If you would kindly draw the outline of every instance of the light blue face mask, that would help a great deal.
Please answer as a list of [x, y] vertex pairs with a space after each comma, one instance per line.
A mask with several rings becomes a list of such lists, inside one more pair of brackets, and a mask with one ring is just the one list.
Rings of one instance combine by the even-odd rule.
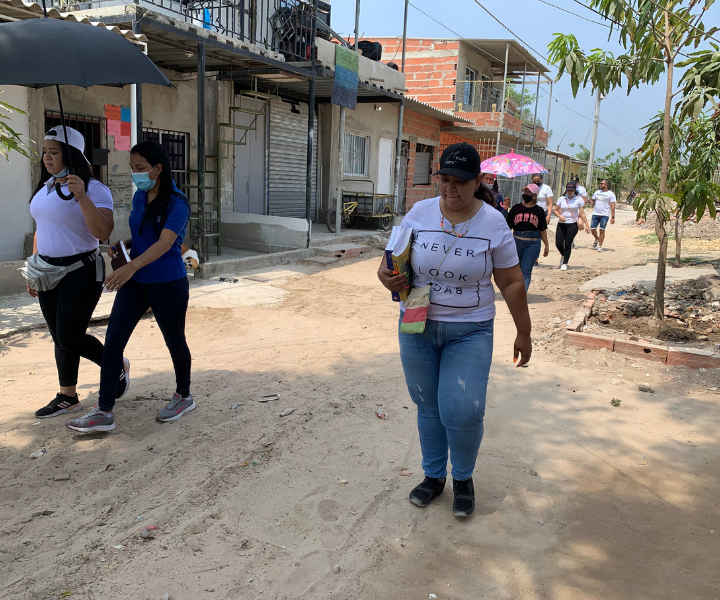
[[69, 174], [69, 171], [68, 167], [64, 167], [62, 171], [58, 174], [54, 175], [55, 179], [61, 179], [65, 177]]
[[132, 173], [132, 180], [134, 185], [139, 189], [144, 191], [148, 191], [152, 189], [155, 185], [157, 179], [150, 179], [149, 172], [143, 172], [139, 173]]

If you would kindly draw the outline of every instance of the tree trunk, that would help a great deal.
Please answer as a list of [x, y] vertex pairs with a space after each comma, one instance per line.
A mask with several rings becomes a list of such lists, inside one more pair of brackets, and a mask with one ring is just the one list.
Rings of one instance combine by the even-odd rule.
[[675, 226], [675, 256], [674, 267], [677, 268], [682, 267], [681, 260], [682, 240], [684, 232], [684, 222], [682, 219], [680, 214], [678, 214]]
[[654, 299], [654, 308], [653, 317], [664, 322], [664, 290], [666, 274], [666, 269], [668, 242], [668, 236], [665, 227], [665, 221], [663, 213], [656, 209], [656, 215], [655, 232], [658, 238], [659, 244], [658, 264], [656, 276]]
[[[663, 128], [662, 162], [659, 186], [659, 193], [664, 194], [668, 192], [667, 185], [671, 145], [670, 132], [673, 85], [673, 73], [674, 67], [670, 36], [671, 31], [669, 13], [665, 10], [665, 40], [666, 70], [666, 87], [665, 108]], [[664, 215], [661, 210], [656, 210], [656, 219], [655, 230], [659, 243], [658, 265], [655, 284], [654, 305], [653, 317], [664, 321], [664, 292], [666, 271], [667, 249], [668, 242]]]

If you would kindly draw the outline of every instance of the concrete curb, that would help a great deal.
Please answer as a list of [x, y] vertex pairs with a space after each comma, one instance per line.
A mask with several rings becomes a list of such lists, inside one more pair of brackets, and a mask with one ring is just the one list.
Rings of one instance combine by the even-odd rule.
[[224, 259], [210, 261], [201, 266], [196, 272], [196, 276], [200, 279], [206, 279], [226, 273], [232, 273], [279, 265], [288, 264], [310, 257], [314, 254], [314, 248], [301, 249], [242, 258]]
[[594, 302], [599, 290], [594, 290], [588, 294], [583, 306], [583, 312], [578, 312], [568, 325], [563, 344], [589, 350], [598, 350], [603, 349], [635, 358], [655, 361], [670, 366], [684, 366], [691, 369], [710, 368], [720, 368], [720, 354], [709, 350], [659, 346], [642, 339], [629, 340], [580, 332], [590, 314], [591, 307], [585, 307], [590, 301]]

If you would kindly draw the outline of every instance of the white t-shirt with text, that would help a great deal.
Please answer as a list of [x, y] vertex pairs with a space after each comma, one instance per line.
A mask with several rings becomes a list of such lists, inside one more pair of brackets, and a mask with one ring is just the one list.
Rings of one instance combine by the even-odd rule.
[[544, 210], [547, 211], [548, 207], [548, 198], [553, 198], [553, 192], [550, 186], [546, 184], [541, 184], [536, 203], [539, 206]]
[[595, 204], [593, 214], [600, 216], [611, 216], [611, 203], [616, 203], [616, 195], [611, 191], [607, 191], [597, 190], [594, 194], [592, 198]]
[[[66, 201], [58, 196], [54, 186], [54, 177], [34, 195], [30, 205], [30, 212], [37, 225], [37, 250], [40, 255], [56, 258], [71, 256], [96, 249], [99, 245], [98, 239], [89, 231], [81, 207], [76, 199]], [[111, 190], [96, 179], [91, 179], [88, 185], [87, 194], [96, 207], [113, 209], [113, 202]], [[69, 194], [67, 183], [60, 187], [65, 195]]]
[[564, 195], [558, 200], [557, 204], [561, 211], [561, 214], [564, 218], [564, 223], [577, 223], [579, 216], [579, 210], [585, 208], [585, 203], [582, 197], [576, 195], [570, 198]]
[[[402, 220], [402, 228], [412, 228], [414, 241], [411, 256], [411, 267], [413, 271], [413, 287], [424, 287], [434, 279], [427, 319], [454, 322], [481, 322], [495, 318], [495, 291], [491, 281], [493, 268], [509, 268], [519, 263], [513, 235], [501, 213], [483, 202], [479, 212], [470, 220], [466, 236], [457, 238], [441, 229], [440, 197], [418, 201]], [[465, 232], [465, 224], [455, 226], [458, 232]], [[449, 253], [443, 263], [443, 258], [449, 249]], [[406, 309], [403, 302], [400, 310]], [[445, 223], [445, 228], [450, 229], [449, 224]]]

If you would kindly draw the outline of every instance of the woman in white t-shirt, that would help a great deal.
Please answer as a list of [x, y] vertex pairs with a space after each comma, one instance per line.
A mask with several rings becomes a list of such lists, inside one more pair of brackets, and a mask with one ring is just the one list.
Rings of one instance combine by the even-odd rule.
[[537, 197], [536, 205], [544, 210], [546, 215], [547, 224], [549, 224], [553, 213], [553, 192], [550, 186], [543, 183], [543, 174], [536, 174], [532, 176], [532, 183], [538, 186], [539, 190]]
[[[425, 507], [444, 490], [449, 450], [451, 458], [454, 494], [453, 511], [458, 517], [472, 514], [475, 503], [472, 477], [482, 437], [488, 378], [492, 360], [495, 295], [492, 277], [503, 295], [517, 327], [514, 356], [518, 366], [525, 365], [531, 356], [530, 320], [523, 276], [519, 266], [514, 239], [500, 212], [473, 196], [481, 186], [479, 154], [469, 144], [453, 144], [443, 152], [438, 173], [440, 196], [417, 202], [403, 219], [402, 228], [412, 228], [414, 240], [411, 257], [414, 289], [431, 285], [430, 302], [423, 333], [399, 333], [402, 363], [409, 392], [418, 410], [418, 423], [425, 480], [410, 492], [409, 501], [416, 506]], [[410, 283], [404, 274], [396, 275], [382, 262], [377, 274], [383, 285], [391, 291], [407, 289]]]
[[571, 255], [573, 242], [579, 230], [578, 223], [580, 220], [584, 225], [585, 233], [589, 235], [589, 225], [584, 211], [585, 203], [584, 199], [576, 194], [576, 186], [574, 182], [569, 182], [566, 186], [566, 193], [560, 198], [555, 206], [554, 211], [559, 220], [556, 230], [556, 247], [561, 255], [559, 266], [560, 270], [567, 270], [569, 259]]
[[[94, 178], [89, 164], [84, 154], [84, 139], [81, 133], [70, 127], [66, 128], [69, 143], [65, 143], [65, 130], [59, 126], [49, 130], [44, 139], [41, 176], [30, 203], [30, 212], [36, 223], [33, 251], [48, 263], [57, 266], [83, 265], [64, 276], [53, 290], [37, 292], [28, 287], [31, 296], [38, 297], [41, 309], [55, 346], [55, 357], [59, 380], [59, 391], [53, 400], [35, 413], [37, 417], [48, 418], [82, 409], [76, 391], [79, 365], [81, 356], [100, 366], [103, 352], [103, 344], [95, 337], [87, 334], [88, 325], [101, 294], [104, 276], [104, 262], [98, 251], [99, 241], [108, 239], [113, 229], [113, 202], [110, 190]], [[69, 153], [75, 173], [69, 175], [64, 159]], [[74, 193], [74, 198], [67, 200], [60, 197], [55, 189], [58, 183], [64, 196]]]

